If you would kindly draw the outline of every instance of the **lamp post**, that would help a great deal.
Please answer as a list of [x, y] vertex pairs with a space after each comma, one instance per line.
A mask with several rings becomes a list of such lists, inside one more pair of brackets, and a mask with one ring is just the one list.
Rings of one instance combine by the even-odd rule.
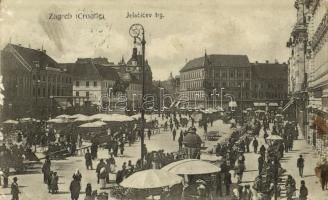
[[145, 90], [145, 43], [146, 45], [145, 36], [145, 32], [144, 27], [140, 24], [134, 24], [130, 26], [129, 32], [130, 36], [134, 38], [134, 42], [136, 45], [137, 41], [138, 41], [141, 46], [142, 50], [142, 61], [141, 65], [142, 69], [142, 89], [141, 108], [141, 133], [140, 137], [141, 141], [141, 165], [143, 168], [144, 154], [144, 129], [145, 119], [144, 114], [145, 116], [145, 111], [143, 107], [144, 102]]
[[223, 90], [226, 88], [221, 88], [220, 90], [221, 100], [221, 105], [220, 103], [221, 106], [222, 111], [223, 109]]
[[240, 87], [240, 91], [241, 95], [240, 94], [240, 99], [241, 105], [240, 103], [241, 107], [241, 125], [243, 125], [243, 120], [244, 122], [243, 115], [243, 92], [242, 87], [243, 89], [242, 84], [241, 82], [239, 86]]

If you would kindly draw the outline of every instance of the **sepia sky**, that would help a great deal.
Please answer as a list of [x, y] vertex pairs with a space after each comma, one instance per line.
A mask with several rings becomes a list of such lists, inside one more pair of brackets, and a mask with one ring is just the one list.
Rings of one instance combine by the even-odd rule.
[[[175, 76], [188, 60], [198, 57], [203, 56], [206, 48], [208, 54], [247, 54], [251, 62], [268, 60], [272, 62], [276, 59], [280, 62], [287, 62], [289, 54], [286, 44], [293, 25], [296, 20], [296, 11], [294, 7], [294, 0], [182, 0], [87, 0], [1, 0], [0, 27], [0, 45], [1, 49], [9, 42], [37, 49], [43, 46], [47, 53], [58, 62], [74, 62], [79, 57], [107, 57], [111, 61], [117, 63], [123, 55], [126, 61], [130, 58], [134, 41], [129, 34], [129, 26], [134, 23], [140, 23], [144, 25], [146, 33], [146, 56], [152, 68], [154, 79], [166, 79], [171, 71]], [[81, 12], [86, 13], [104, 13], [105, 20], [92, 19], [86, 20], [76, 19], [75, 15]], [[152, 18], [126, 18], [128, 12], [143, 12], [152, 14]], [[50, 13], [61, 14], [71, 13], [73, 19], [49, 20]], [[164, 14], [164, 18], [160, 19], [154, 17], [155, 12]]]

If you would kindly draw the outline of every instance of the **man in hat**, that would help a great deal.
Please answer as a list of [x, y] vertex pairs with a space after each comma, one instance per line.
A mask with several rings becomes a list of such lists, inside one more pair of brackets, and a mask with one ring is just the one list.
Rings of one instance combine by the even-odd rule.
[[92, 156], [89, 150], [90, 149], [87, 149], [87, 153], [85, 155], [85, 162], [87, 170], [91, 169], [92, 170], [93, 169], [92, 162]]
[[11, 188], [12, 200], [19, 200], [19, 189], [17, 181], [18, 181], [17, 177], [14, 177], [13, 180], [13, 184], [12, 182]]
[[308, 190], [306, 186], [305, 185], [305, 181], [303, 180], [302, 179], [301, 184], [299, 196], [299, 200], [307, 200], [308, 192]]
[[297, 166], [299, 170], [299, 174], [302, 178], [303, 176], [304, 163], [304, 159], [301, 154], [297, 160]]

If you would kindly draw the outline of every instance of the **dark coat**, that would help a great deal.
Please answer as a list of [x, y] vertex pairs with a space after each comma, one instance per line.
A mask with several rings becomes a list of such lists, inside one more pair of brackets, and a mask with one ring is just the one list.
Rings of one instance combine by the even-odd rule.
[[70, 185], [70, 191], [72, 196], [75, 195], [73, 196], [78, 196], [80, 192], [81, 188], [80, 183], [78, 180], [72, 180], [71, 184]]

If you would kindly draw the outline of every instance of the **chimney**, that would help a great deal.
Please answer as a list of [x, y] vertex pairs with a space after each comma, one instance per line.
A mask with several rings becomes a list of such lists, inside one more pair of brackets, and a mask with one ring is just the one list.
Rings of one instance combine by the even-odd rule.
[[279, 64], [279, 63], [277, 59], [275, 59], [275, 64]]
[[256, 64], [258, 64], [258, 61], [255, 61]]
[[42, 50], [42, 52], [46, 54], [46, 50]]
[[268, 62], [270, 61], [266, 60], [266, 64], [270, 63]]
[[20, 44], [18, 44], [18, 46], [23, 46]]

